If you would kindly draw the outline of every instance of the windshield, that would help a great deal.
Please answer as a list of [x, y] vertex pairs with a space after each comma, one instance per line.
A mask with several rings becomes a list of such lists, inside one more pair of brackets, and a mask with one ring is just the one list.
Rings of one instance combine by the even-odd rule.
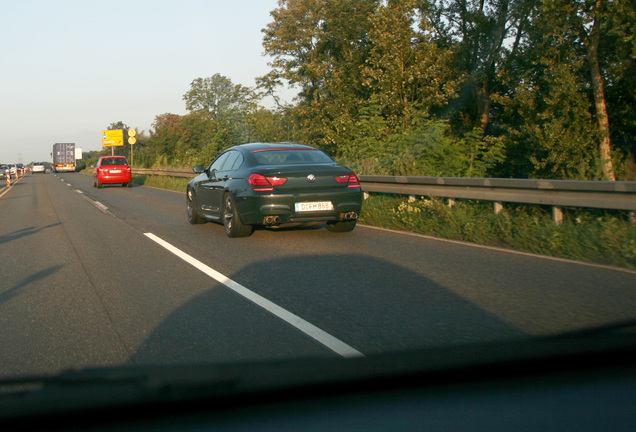
[[[409, 1], [252, 0], [239, 2], [45, 2], [26, 0], [3, 10], [3, 58], [16, 60], [3, 71], [1, 119], [4, 133], [0, 153], [0, 379], [58, 374], [69, 369], [194, 365], [306, 359], [365, 358], [388, 354], [529, 341], [636, 319], [636, 130], [633, 10], [627, 1], [585, 2]], [[100, 165], [130, 165], [131, 169], [95, 169]]]

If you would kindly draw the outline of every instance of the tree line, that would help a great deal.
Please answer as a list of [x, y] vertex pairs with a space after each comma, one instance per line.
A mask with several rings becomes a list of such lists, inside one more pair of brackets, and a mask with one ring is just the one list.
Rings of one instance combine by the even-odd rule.
[[[256, 87], [244, 87], [219, 74], [194, 80], [183, 97], [188, 115], [157, 114], [150, 131], [139, 135], [135, 150], [135, 165], [185, 167], [208, 162], [219, 152], [232, 145], [256, 141], [274, 142], [291, 141], [316, 145], [361, 174], [579, 179], [636, 179], [634, 156], [636, 149], [636, 10], [628, 0], [281, 0], [263, 32], [263, 47], [270, 60], [270, 73], [256, 79]], [[293, 102], [282, 102], [278, 96], [285, 85], [299, 92]], [[265, 96], [276, 102], [270, 109], [261, 106]]]

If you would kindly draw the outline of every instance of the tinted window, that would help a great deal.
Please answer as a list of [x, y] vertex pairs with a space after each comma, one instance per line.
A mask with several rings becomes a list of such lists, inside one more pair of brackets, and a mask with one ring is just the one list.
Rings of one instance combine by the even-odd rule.
[[127, 165], [127, 162], [125, 158], [111, 158], [107, 159], [103, 159], [101, 163], [102, 166], [107, 165]]
[[209, 169], [210, 172], [215, 171], [213, 170], [220, 171], [223, 164], [225, 160], [229, 155], [230, 152], [225, 152], [215, 159], [211, 165]]
[[229, 156], [225, 159], [225, 163], [223, 165], [223, 171], [229, 171], [237, 169], [241, 164], [239, 164], [243, 161], [243, 157], [240, 152], [235, 151], [231, 151]]
[[308, 149], [274, 149], [270, 150], [258, 150], [252, 152], [258, 164], [263, 165], [295, 164], [310, 163], [333, 163], [334, 161], [327, 155], [321, 151]]

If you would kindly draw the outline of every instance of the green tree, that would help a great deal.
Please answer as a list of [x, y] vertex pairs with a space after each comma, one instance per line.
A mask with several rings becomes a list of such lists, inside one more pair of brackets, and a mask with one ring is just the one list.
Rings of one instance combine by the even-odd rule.
[[[612, 133], [624, 139], [629, 135], [629, 122], [634, 120], [633, 110], [625, 109], [634, 99], [634, 77], [634, 39], [625, 20], [616, 11], [625, 11], [625, 2], [621, 0], [611, 1], [606, 9], [602, 3], [564, 0], [536, 1], [528, 16], [531, 25], [520, 42], [524, 52], [513, 60], [514, 65], [502, 79], [504, 90], [497, 96], [503, 107], [501, 121], [508, 133], [508, 172], [519, 176], [518, 167], [525, 167], [521, 175], [564, 178], [615, 180], [615, 161], [622, 161], [622, 154], [610, 148]], [[623, 124], [613, 132], [609, 129], [612, 112], [621, 112]], [[527, 160], [532, 161], [533, 170], [528, 168]]]
[[463, 82], [458, 98], [450, 108], [454, 108], [457, 123], [470, 131], [475, 127], [481, 127], [484, 135], [488, 135], [492, 119], [492, 95], [499, 90], [500, 79], [506, 72], [508, 60], [519, 47], [518, 43], [504, 43], [522, 38], [527, 25], [528, 4], [534, 0], [420, 0], [419, 4], [423, 20], [427, 21], [433, 38], [441, 47], [451, 49], [454, 54], [454, 65], [457, 79]]
[[419, 31], [415, 25], [416, 9], [414, 0], [392, 1], [377, 11], [372, 20], [372, 27], [369, 33], [371, 49], [362, 69], [365, 85], [375, 97], [368, 100], [373, 103], [379, 102], [384, 116], [392, 129], [406, 131], [413, 127], [413, 121], [423, 118], [428, 118], [447, 104], [456, 91], [457, 82], [450, 67], [451, 54], [450, 50], [442, 50], [430, 39], [430, 30], [426, 21], [421, 21]]
[[174, 165], [177, 147], [183, 133], [181, 126], [182, 118], [178, 114], [166, 113], [156, 116], [151, 129], [149, 139], [144, 154], [140, 155], [146, 165], [157, 167], [169, 167]]
[[360, 103], [369, 95], [359, 71], [366, 58], [370, 47], [368, 37], [371, 16], [379, 2], [363, 0], [283, 0], [272, 13], [273, 21], [263, 30], [264, 36], [263, 44], [267, 54], [273, 57], [271, 73], [259, 80], [262, 86], [272, 95], [275, 85], [288, 85], [299, 89], [298, 104], [292, 108], [286, 108], [286, 115], [304, 131], [304, 141], [318, 145], [333, 153], [338, 153], [355, 135], [355, 125]]
[[231, 112], [249, 112], [255, 108], [258, 97], [252, 89], [243, 86], [239, 84], [234, 85], [230, 79], [219, 74], [216, 74], [208, 78], [198, 78], [192, 81], [190, 90], [183, 97], [186, 103], [186, 109], [191, 112], [206, 112], [211, 120]]

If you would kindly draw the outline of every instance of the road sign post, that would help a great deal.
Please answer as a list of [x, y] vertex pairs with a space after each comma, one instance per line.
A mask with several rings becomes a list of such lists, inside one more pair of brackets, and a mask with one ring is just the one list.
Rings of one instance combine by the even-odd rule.
[[131, 156], [130, 165], [132, 168], [133, 164], [133, 145], [137, 142], [136, 135], [137, 134], [135, 129], [129, 129], [128, 132], [128, 143], [130, 144], [131, 148]]
[[105, 147], [111, 147], [111, 155], [115, 156], [114, 155], [114, 146], [123, 146], [124, 144], [123, 130], [120, 129], [116, 130], [102, 130], [102, 145]]

